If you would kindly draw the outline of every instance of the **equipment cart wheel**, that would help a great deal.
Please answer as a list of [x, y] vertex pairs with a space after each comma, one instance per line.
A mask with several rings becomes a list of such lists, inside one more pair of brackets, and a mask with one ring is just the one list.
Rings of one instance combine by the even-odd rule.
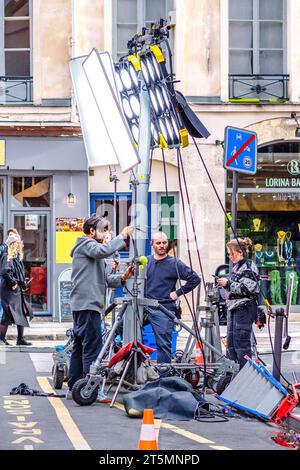
[[88, 392], [84, 393], [85, 388], [88, 383], [88, 379], [86, 378], [84, 379], [78, 380], [74, 385], [72, 389], [72, 397], [75, 402], [81, 406], [89, 406], [93, 404], [96, 400], [98, 395], [98, 390], [99, 386], [96, 387], [92, 392], [88, 393]]
[[232, 379], [232, 375], [230, 374], [226, 374], [228, 375], [223, 375], [219, 380], [216, 385], [216, 391], [218, 395], [221, 395], [226, 388], [230, 383]]
[[63, 370], [60, 370], [56, 367], [58, 366], [54, 366], [52, 371], [53, 385], [55, 389], [62, 389], [63, 384], [65, 375]]

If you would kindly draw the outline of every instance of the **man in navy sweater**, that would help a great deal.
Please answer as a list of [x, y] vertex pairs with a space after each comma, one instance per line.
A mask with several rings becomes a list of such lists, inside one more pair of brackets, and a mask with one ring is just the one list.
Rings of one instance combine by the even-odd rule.
[[[145, 297], [157, 300], [166, 308], [176, 314], [177, 310], [176, 300], [181, 296], [188, 293], [200, 284], [201, 280], [197, 273], [178, 259], [167, 254], [168, 240], [166, 233], [158, 232], [153, 235], [151, 243], [154, 254], [148, 258], [145, 291]], [[155, 336], [157, 349], [157, 363], [170, 363], [172, 358], [172, 334], [175, 323], [162, 312], [151, 307], [147, 307], [146, 311]], [[183, 285], [180, 285], [180, 288], [176, 289], [176, 284], [178, 280], [187, 282]]]

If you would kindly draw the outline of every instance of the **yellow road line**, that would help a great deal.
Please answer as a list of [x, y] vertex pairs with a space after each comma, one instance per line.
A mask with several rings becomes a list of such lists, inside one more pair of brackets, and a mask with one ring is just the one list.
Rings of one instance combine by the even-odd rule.
[[[91, 450], [89, 445], [80, 432], [77, 426], [73, 420], [68, 410], [61, 399], [58, 398], [48, 397], [48, 399], [55, 411], [58, 419], [67, 435], [73, 446], [75, 450]], [[40, 386], [45, 393], [51, 393], [55, 392], [48, 382], [47, 377], [37, 377]]]
[[232, 449], [222, 446], [217, 446], [211, 445], [210, 448], [217, 450], [232, 450]]
[[[189, 439], [201, 444], [206, 444], [210, 447], [215, 450], [232, 450], [224, 446], [213, 445], [215, 444], [215, 442], [207, 439], [202, 436], [195, 434], [180, 428], [167, 423], [161, 422], [163, 421], [159, 419], [155, 419], [155, 429], [157, 437], [158, 442], [159, 433], [161, 428], [167, 429]], [[117, 402], [113, 405], [117, 408], [123, 411], [125, 410], [124, 406]]]
[[[162, 420], [160, 419], [154, 419], [154, 423], [155, 429], [156, 437], [157, 443], [159, 439], [160, 427], [161, 429]], [[120, 410], [125, 411], [124, 405], [120, 404], [122, 403], [115, 402], [114, 407], [115, 407]]]
[[187, 438], [191, 440], [193, 440], [201, 444], [215, 444], [215, 442], [207, 439], [202, 436], [195, 434], [172, 425], [168, 423], [163, 423], [162, 422], [161, 427], [169, 430], [175, 433]]
[[222, 446], [215, 445], [215, 442], [207, 439], [197, 434], [186, 431], [178, 427], [172, 425], [168, 423], [163, 423], [162, 422], [161, 427], [169, 430], [183, 436], [184, 437], [194, 441], [201, 444], [205, 444], [209, 445], [210, 448], [217, 450], [232, 450], [232, 449]]
[[155, 432], [156, 436], [156, 439], [157, 443], [159, 439], [160, 427], [161, 429], [162, 420], [160, 419], [154, 419]]

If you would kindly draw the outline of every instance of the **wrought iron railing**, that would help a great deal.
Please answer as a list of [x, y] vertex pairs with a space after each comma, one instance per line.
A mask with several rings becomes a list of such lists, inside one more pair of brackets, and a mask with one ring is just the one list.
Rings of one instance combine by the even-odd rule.
[[13, 104], [17, 104], [32, 103], [32, 85], [33, 81], [32, 77], [12, 76], [0, 76], [0, 105]]
[[259, 75], [229, 74], [229, 100], [232, 102], [252, 102], [272, 102], [276, 103], [281, 102], [288, 101], [288, 87], [289, 75], [267, 74]]

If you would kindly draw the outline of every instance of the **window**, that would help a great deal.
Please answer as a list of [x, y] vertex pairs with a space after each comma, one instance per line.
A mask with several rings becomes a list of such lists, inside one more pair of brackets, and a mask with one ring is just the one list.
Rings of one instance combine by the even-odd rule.
[[[295, 141], [284, 141], [265, 145], [258, 150], [258, 170], [256, 175], [250, 177], [244, 174], [239, 174], [239, 186], [237, 224], [237, 237], [251, 237], [253, 244], [251, 255], [259, 268], [262, 281], [262, 289], [265, 296], [271, 300], [272, 305], [280, 305], [285, 304], [290, 273], [293, 272], [294, 278], [294, 286], [292, 300], [292, 305], [300, 305], [300, 285], [298, 281], [300, 274], [300, 143]], [[227, 212], [231, 213], [232, 189], [232, 176], [228, 171], [227, 182], [226, 205]], [[230, 234], [230, 227], [226, 220], [226, 237], [228, 241]], [[260, 302], [264, 300], [261, 295]]]
[[169, 240], [173, 241], [177, 240], [177, 236], [178, 222], [175, 216], [176, 211], [177, 212], [175, 197], [177, 196], [168, 194], [169, 196], [164, 195], [160, 195], [159, 198], [160, 213], [159, 222], [159, 231], [163, 231], [167, 235]]
[[162, 18], [166, 19], [168, 17], [168, 13], [173, 9], [173, 0], [114, 0], [114, 21], [115, 29], [113, 33], [114, 43], [113, 47], [114, 53], [114, 59], [117, 60], [121, 57], [127, 54], [127, 43], [129, 39], [133, 37], [136, 32], [141, 30], [145, 25], [148, 26]]
[[151, 224], [152, 232], [163, 231], [167, 235], [169, 242], [169, 254], [174, 255], [174, 247], [177, 255], [180, 248], [178, 240], [179, 234], [179, 194], [172, 192], [168, 193], [168, 198], [165, 193], [157, 193], [152, 193], [151, 208]]
[[283, 74], [285, 69], [285, 60], [284, 56], [285, 50], [285, 0], [229, 0], [229, 17], [230, 23], [229, 27], [230, 71], [231, 74]]
[[51, 203], [50, 192], [50, 177], [33, 177], [29, 176], [27, 177], [13, 177], [11, 181], [12, 203], [12, 208], [31, 207], [50, 207]]
[[286, 67], [286, 0], [229, 0], [229, 97], [231, 102], [249, 101], [256, 102], [265, 101], [278, 103], [288, 101], [288, 84], [289, 76], [285, 73]]
[[[106, 218], [111, 222], [113, 230], [118, 234], [126, 226], [130, 225], [132, 212], [132, 193], [117, 193], [116, 216], [116, 230], [114, 230], [114, 194], [102, 193], [98, 194], [92, 194], [90, 201], [90, 210], [91, 214], [95, 213], [100, 216], [102, 216], [107, 212]], [[148, 227], [141, 227], [141, 228], [146, 237], [146, 256], [151, 253], [150, 241], [151, 233], [151, 194], [149, 192], [147, 209], [148, 211]], [[121, 258], [128, 258], [129, 252], [129, 240], [126, 241], [126, 246], [121, 253]], [[138, 210], [142, 210], [139, 207]]]
[[0, 35], [0, 104], [8, 103], [31, 102], [32, 100], [31, 58], [32, 52], [31, 24], [32, 12], [32, 0], [2, 0], [0, 3], [0, 25], [2, 32]]
[[30, 22], [30, 8], [31, 6], [29, 0], [4, 0], [2, 7], [5, 10], [2, 12], [3, 18], [3, 25], [4, 37], [2, 67], [1, 75], [12, 76], [21, 76], [26, 77], [31, 75], [31, 42], [30, 31], [31, 27]]

